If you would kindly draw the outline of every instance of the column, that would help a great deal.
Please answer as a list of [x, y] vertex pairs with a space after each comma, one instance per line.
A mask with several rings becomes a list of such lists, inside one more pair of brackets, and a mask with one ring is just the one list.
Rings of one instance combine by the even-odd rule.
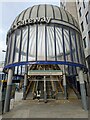
[[86, 92], [86, 96], [88, 96], [88, 92], [87, 94], [88, 88], [88, 82], [89, 84], [87, 73], [83, 73], [84, 77], [84, 80]]
[[52, 76], [50, 76], [50, 80], [52, 88], [53, 92], [52, 90], [52, 95], [54, 95], [55, 91], [55, 85], [54, 80]]
[[9, 112], [10, 108], [10, 98], [12, 87], [12, 82], [13, 70], [11, 69], [9, 69], [8, 74], [7, 87], [5, 100], [4, 111], [5, 112]]
[[87, 102], [86, 91], [85, 87], [84, 78], [83, 71], [81, 70], [79, 70], [79, 77], [80, 85], [81, 97], [83, 107], [86, 111], [88, 109], [87, 106]]
[[66, 78], [65, 69], [65, 65], [63, 68], [63, 81], [64, 93], [64, 99], [67, 99], [67, 89]]
[[27, 74], [26, 72], [24, 76], [24, 80], [23, 93], [23, 100], [26, 100], [26, 94], [27, 82]]
[[90, 82], [90, 69], [88, 61], [86, 61], [86, 65], [88, 69], [87, 75], [88, 79], [88, 82]]
[[46, 77], [44, 75], [44, 100], [45, 104], [47, 102], [47, 98], [46, 85]]
[[79, 93], [80, 93], [80, 88], [79, 90], [80, 86], [79, 88], [80, 85], [79, 80], [79, 76], [76, 76], [77, 87], [76, 88]]

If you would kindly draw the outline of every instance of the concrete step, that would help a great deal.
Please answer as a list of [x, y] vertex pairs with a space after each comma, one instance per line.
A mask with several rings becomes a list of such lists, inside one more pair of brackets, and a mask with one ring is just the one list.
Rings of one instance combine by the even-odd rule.
[[23, 91], [19, 92], [15, 92], [15, 101], [21, 101], [23, 97]]
[[26, 99], [31, 99], [32, 100], [34, 96], [33, 96], [32, 92], [29, 92]]
[[64, 99], [64, 94], [62, 92], [58, 92], [56, 96], [56, 99]]
[[74, 89], [70, 89], [69, 87], [68, 92], [68, 99], [71, 98], [77, 98], [77, 96], [73, 90]]

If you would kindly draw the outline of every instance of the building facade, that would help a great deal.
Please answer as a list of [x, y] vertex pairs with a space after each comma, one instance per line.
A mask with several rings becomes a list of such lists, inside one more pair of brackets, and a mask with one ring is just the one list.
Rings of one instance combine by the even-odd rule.
[[89, 70], [89, 74], [90, 72], [90, 61], [89, 63], [90, 59], [90, 19], [89, 15], [90, 13], [90, 9], [89, 11], [90, 7], [89, 9], [90, 5], [89, 0], [87, 1], [83, 0], [83, 2], [79, 1], [76, 2], [77, 11], [79, 23], [82, 34], [83, 44], [84, 50], [86, 61], [87, 66]]
[[69, 11], [75, 18], [79, 24], [80, 29], [82, 34], [83, 44], [84, 51], [86, 60], [86, 63], [89, 70], [89, 74], [90, 72], [90, 1], [88, 0], [82, 0], [84, 1], [78, 0], [73, 0], [73, 2], [70, 2], [67, 0], [63, 1], [61, 1], [60, 4], [63, 8]]
[[73, 16], [77, 21], [78, 22], [79, 22], [78, 19], [77, 11], [76, 4], [75, 0], [73, 0], [73, 2], [68, 1], [70, 0], [60, 0], [60, 7], [62, 7], [68, 11], [72, 16], [73, 14]]

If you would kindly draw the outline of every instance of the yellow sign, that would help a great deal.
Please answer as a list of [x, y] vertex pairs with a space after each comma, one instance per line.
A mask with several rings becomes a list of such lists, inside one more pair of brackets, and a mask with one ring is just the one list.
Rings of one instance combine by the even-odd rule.
[[1, 80], [2, 84], [4, 82], [7, 82], [7, 80]]

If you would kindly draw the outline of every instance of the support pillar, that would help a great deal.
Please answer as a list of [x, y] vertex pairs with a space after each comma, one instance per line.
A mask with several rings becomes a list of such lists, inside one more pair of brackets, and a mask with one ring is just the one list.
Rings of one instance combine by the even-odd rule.
[[87, 110], [88, 109], [87, 104], [87, 100], [85, 87], [84, 78], [83, 71], [81, 69], [79, 72], [79, 78], [80, 84], [81, 96], [82, 104], [84, 109]]
[[88, 91], [87, 93], [88, 89], [88, 81], [89, 83], [87, 73], [82, 73], [84, 74], [84, 78], [85, 82], [83, 83], [85, 83], [86, 95], [87, 97], [88, 95]]
[[26, 100], [26, 94], [27, 82], [27, 73], [25, 73], [24, 77], [24, 81], [23, 94], [23, 100]]
[[50, 76], [51, 80], [50, 83], [51, 81], [52, 91], [52, 95], [54, 95], [55, 91], [55, 84], [52, 76]]
[[9, 112], [10, 108], [10, 99], [12, 87], [12, 82], [13, 70], [11, 69], [9, 69], [8, 74], [7, 87], [5, 100], [4, 111], [5, 112]]
[[65, 65], [63, 68], [63, 74], [64, 72], [63, 77], [63, 81], [64, 93], [64, 99], [67, 99], [67, 87], [66, 80], [65, 69]]
[[63, 81], [64, 93], [64, 99], [67, 99], [67, 89], [66, 80], [66, 76], [67, 75], [63, 74]]
[[46, 78], [45, 80], [46, 77], [44, 75], [44, 100], [45, 104], [47, 101], [47, 97], [46, 86]]
[[79, 92], [80, 94], [80, 85], [79, 80], [79, 76], [76, 76], [77, 87], [76, 88]]
[[88, 82], [90, 82], [90, 67], [88, 62], [90, 62], [86, 60], [86, 65], [88, 69], [87, 75], [88, 79]]

